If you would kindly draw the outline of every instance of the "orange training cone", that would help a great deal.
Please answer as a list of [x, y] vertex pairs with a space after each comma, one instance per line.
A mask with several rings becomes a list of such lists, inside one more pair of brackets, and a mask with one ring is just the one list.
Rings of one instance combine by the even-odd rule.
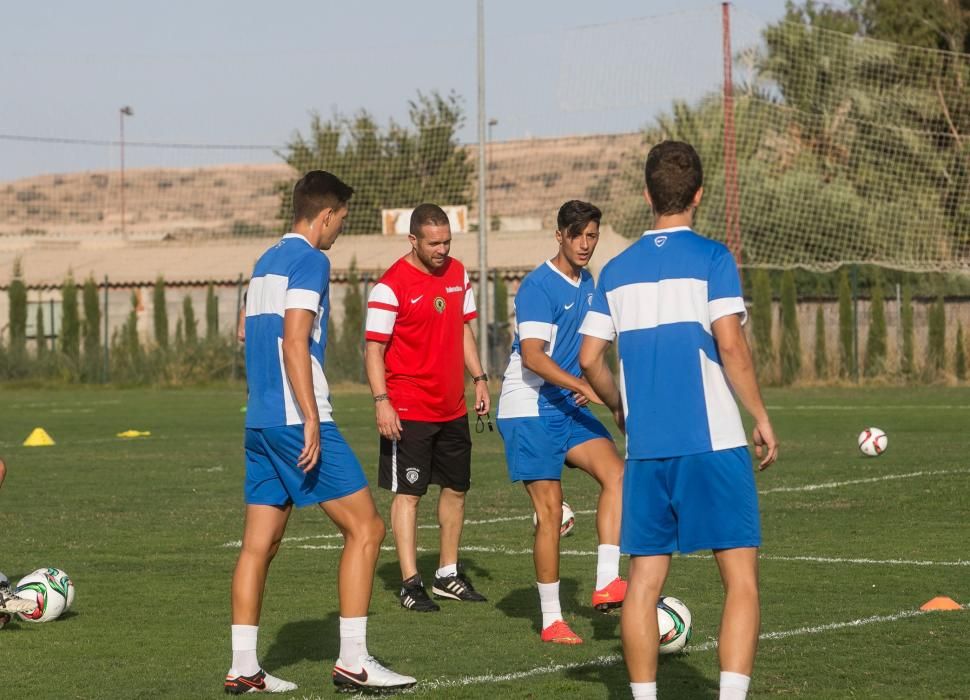
[[937, 596], [928, 601], [921, 606], [920, 610], [926, 611], [943, 610], [961, 610], [963, 607], [951, 598], [944, 596]]

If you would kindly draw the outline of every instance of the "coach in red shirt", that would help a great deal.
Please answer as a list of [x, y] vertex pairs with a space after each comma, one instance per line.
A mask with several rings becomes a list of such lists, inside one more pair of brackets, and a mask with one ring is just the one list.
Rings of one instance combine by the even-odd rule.
[[416, 520], [418, 504], [431, 483], [439, 485], [438, 517], [440, 528], [440, 556], [432, 587], [434, 597], [464, 601], [485, 601], [458, 565], [458, 549], [463, 524], [465, 494], [470, 486], [471, 444], [464, 390], [464, 369], [472, 375], [475, 388], [475, 409], [482, 416], [490, 410], [490, 397], [470, 322], [477, 316], [470, 280], [461, 262], [450, 257], [451, 231], [447, 215], [438, 205], [420, 204], [411, 215], [409, 240], [413, 250], [393, 264], [377, 282], [368, 299], [365, 360], [368, 380], [374, 396], [377, 426], [380, 433], [379, 485], [392, 491], [391, 521], [402, 574], [401, 605], [410, 610], [429, 612], [441, 609], [427, 594], [416, 563]]

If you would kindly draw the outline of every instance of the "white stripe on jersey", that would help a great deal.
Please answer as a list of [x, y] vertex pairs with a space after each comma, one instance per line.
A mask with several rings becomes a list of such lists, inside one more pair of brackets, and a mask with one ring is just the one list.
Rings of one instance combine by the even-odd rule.
[[616, 331], [611, 316], [595, 311], [590, 310], [586, 314], [578, 332], [583, 335], [588, 335], [612, 342], [616, 337]]
[[728, 297], [711, 300], [708, 305], [711, 323], [722, 317], [733, 314], [741, 314], [741, 324], [744, 325], [747, 320], [747, 312], [742, 297]]
[[740, 416], [732, 393], [725, 378], [722, 366], [711, 360], [703, 350], [698, 349], [704, 397], [708, 419], [711, 448], [714, 451], [746, 446], [747, 442]]
[[253, 278], [248, 287], [246, 303], [246, 317], [266, 314], [284, 315], [288, 281], [287, 276], [268, 274], [264, 276]]
[[710, 318], [708, 304], [708, 285], [706, 281], [690, 278], [664, 279], [658, 282], [644, 282], [624, 285], [607, 292], [607, 297], [617, 332], [621, 333], [631, 331], [655, 328], [662, 325], [686, 322], [698, 322], [709, 334], [710, 330]]
[[529, 321], [525, 321], [518, 324], [517, 327], [520, 342], [525, 339], [539, 339], [549, 343], [556, 337], [557, 326], [545, 322]]
[[366, 331], [387, 335], [392, 333], [396, 320], [396, 313], [385, 309], [375, 308], [368, 308], [366, 319]]
[[320, 294], [312, 290], [293, 288], [286, 291], [285, 304], [285, 309], [302, 309], [317, 312], [320, 306]]
[[391, 288], [386, 283], [378, 283], [372, 288], [367, 302], [377, 302], [386, 304], [395, 307], [399, 306], [399, 302]]

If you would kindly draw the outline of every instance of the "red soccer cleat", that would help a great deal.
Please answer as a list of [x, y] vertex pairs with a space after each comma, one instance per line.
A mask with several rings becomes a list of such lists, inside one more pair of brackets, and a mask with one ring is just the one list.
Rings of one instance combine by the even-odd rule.
[[592, 595], [592, 606], [601, 612], [607, 613], [622, 606], [627, 588], [627, 582], [621, 578], [617, 577], [603, 588], [595, 591]]
[[563, 620], [557, 620], [541, 631], [541, 638], [543, 642], [549, 642], [559, 644], [574, 645], [582, 643], [582, 639], [574, 632], [570, 628]]

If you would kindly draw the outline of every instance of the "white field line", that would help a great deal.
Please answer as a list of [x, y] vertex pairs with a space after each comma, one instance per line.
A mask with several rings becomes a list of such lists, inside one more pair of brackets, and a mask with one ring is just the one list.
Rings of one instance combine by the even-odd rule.
[[766, 409], [772, 411], [797, 410], [811, 411], [815, 410], [824, 411], [861, 411], [870, 410], [874, 411], [899, 410], [965, 410], [970, 409], [970, 405], [966, 404], [951, 405], [947, 404], [935, 404], [919, 405], [911, 404], [867, 405], [836, 405], [817, 404], [813, 405], [795, 405], [791, 406], [777, 405], [766, 405]]
[[[609, 666], [621, 663], [622, 657], [618, 655], [608, 655], [597, 657], [588, 661], [562, 664], [552, 664], [506, 674], [487, 674], [450, 679], [445, 678], [422, 681], [412, 692], [514, 681], [541, 675], [545, 675], [567, 671]], [[760, 635], [760, 640], [773, 640], [813, 634], [886, 622], [894, 622], [927, 614], [927, 612], [918, 610], [904, 610], [893, 614], [871, 616], [850, 621], [764, 633]], [[690, 646], [689, 651], [693, 653], [710, 651], [717, 648], [716, 640], [711, 640], [704, 643]]]
[[903, 474], [891, 474], [883, 476], [837, 482], [829, 482], [790, 487], [778, 487], [759, 491], [759, 496], [773, 493], [783, 493], [813, 491], [823, 489], [838, 488], [845, 486], [872, 483], [893, 480], [915, 478], [926, 476], [935, 476], [970, 473], [970, 469], [921, 471]]

